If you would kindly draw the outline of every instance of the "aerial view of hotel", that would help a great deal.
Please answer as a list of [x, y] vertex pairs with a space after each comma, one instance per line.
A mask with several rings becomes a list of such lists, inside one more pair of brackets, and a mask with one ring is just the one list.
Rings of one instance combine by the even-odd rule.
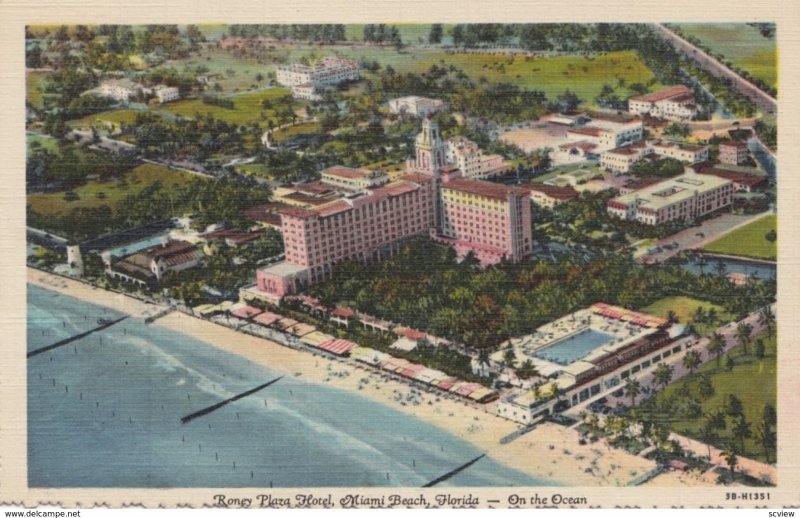
[[[690, 487], [778, 485], [777, 358], [777, 133], [774, 24], [509, 24], [30, 25], [26, 29], [27, 473], [30, 488], [201, 488], [613, 486]], [[773, 57], [751, 71], [712, 36], [723, 26]]]

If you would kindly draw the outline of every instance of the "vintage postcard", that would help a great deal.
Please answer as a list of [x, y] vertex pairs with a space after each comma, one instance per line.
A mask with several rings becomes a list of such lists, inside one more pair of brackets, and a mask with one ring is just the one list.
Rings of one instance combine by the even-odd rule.
[[207, 11], [170, 7], [163, 13], [127, 6], [43, 12], [9, 5], [4, 54], [9, 68], [2, 146], [8, 150], [2, 198], [8, 229], [3, 239], [2, 503], [32, 506], [51, 501], [69, 507], [144, 505], [238, 508], [790, 507], [797, 505], [797, 351], [793, 349], [797, 243], [789, 230], [797, 218], [792, 179], [796, 85], [778, 59], [794, 55], [798, 27], [773, 3], [731, 22], [732, 11], [711, 3], [668, 11], [604, 13], [596, 19], [539, 19], [518, 6], [502, 17], [483, 4], [459, 18], [443, 4], [404, 3], [408, 9], [378, 5], [331, 20], [307, 5], [303, 15], [261, 3], [237, 16], [206, 3]]

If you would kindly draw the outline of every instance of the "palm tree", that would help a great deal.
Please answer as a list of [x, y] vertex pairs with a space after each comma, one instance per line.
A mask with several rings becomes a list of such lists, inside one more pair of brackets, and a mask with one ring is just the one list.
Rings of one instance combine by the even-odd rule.
[[727, 448], [722, 454], [722, 456], [725, 460], [730, 470], [732, 475], [734, 474], [736, 465], [737, 465], [738, 459], [735, 452], [732, 448]]
[[697, 351], [692, 350], [687, 352], [684, 356], [682, 360], [683, 366], [689, 370], [690, 375], [692, 375], [694, 371], [700, 364], [702, 359], [700, 353]]
[[625, 394], [631, 398], [631, 405], [634, 406], [636, 397], [641, 394], [641, 387], [639, 381], [629, 377], [624, 388]]
[[743, 322], [740, 322], [737, 326], [735, 335], [737, 339], [742, 346], [744, 355], [748, 355], [747, 345], [750, 343], [753, 329], [751, 325]]
[[530, 359], [527, 359], [520, 367], [517, 371], [517, 376], [523, 379], [529, 379], [540, 375], [539, 371], [535, 366]]
[[481, 348], [478, 354], [478, 359], [479, 365], [487, 367], [490, 365], [490, 356], [488, 348]]
[[720, 360], [724, 353], [725, 341], [725, 337], [719, 333], [715, 332], [711, 335], [708, 343], [706, 347], [709, 354], [710, 354], [716, 358], [717, 368], [721, 367], [720, 366]]
[[514, 368], [516, 361], [516, 355], [513, 349], [509, 347], [505, 352], [503, 356], [503, 362], [507, 368]]
[[732, 434], [734, 438], [739, 440], [741, 445], [741, 451], [745, 453], [745, 439], [751, 437], [752, 435], [750, 424], [746, 419], [743, 414], [739, 415], [735, 422], [732, 430]]
[[673, 310], [669, 310], [667, 314], [667, 320], [671, 323], [679, 323], [679, 319], [675, 311]]
[[768, 305], [760, 312], [758, 322], [763, 326], [767, 328], [768, 333], [768, 337], [771, 338], [776, 321], [776, 318], [771, 306]]
[[719, 277], [723, 277], [726, 274], [727, 270], [727, 266], [721, 261], [717, 261], [714, 268]]
[[669, 384], [672, 379], [673, 373], [673, 367], [667, 365], [661, 362], [656, 368], [653, 375], [656, 385], [661, 385], [663, 389]]

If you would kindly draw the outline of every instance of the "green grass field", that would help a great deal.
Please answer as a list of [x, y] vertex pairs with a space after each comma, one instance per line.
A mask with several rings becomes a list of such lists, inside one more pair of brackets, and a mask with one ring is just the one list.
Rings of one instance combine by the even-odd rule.
[[[222, 74], [222, 78], [213, 81], [219, 82], [226, 92], [251, 88], [257, 73], [274, 72], [279, 62], [294, 62], [305, 56], [321, 56], [335, 54], [349, 59], [376, 61], [384, 67], [389, 65], [400, 73], [427, 71], [432, 64], [459, 67], [476, 82], [483, 76], [491, 83], [508, 82], [523, 88], [544, 91], [549, 98], [554, 98], [569, 88], [590, 105], [606, 83], [615, 88], [616, 94], [623, 98], [633, 94], [626, 86], [635, 83], [648, 83], [654, 76], [635, 51], [608, 52], [592, 57], [580, 55], [549, 55], [530, 58], [519, 56], [513, 57], [506, 54], [448, 54], [439, 48], [406, 48], [398, 51], [391, 47], [339, 46], [328, 48], [298, 44], [290, 46], [276, 45], [275, 49], [266, 50], [257, 57], [238, 57], [228, 51], [212, 48], [203, 50], [201, 56], [168, 63], [177, 67], [203, 65], [209, 68], [211, 74]], [[654, 84], [650, 90], [660, 88], [660, 84]], [[623, 80], [624, 86], [619, 86], [619, 80]], [[349, 29], [357, 32], [362, 29]]]
[[[724, 359], [718, 369], [714, 360], [710, 361], [697, 370], [692, 376], [688, 376], [670, 385], [662, 392], [656, 396], [656, 401], [662, 409], [663, 402], [679, 395], [688, 386], [693, 398], [698, 400], [702, 408], [701, 418], [682, 418], [677, 411], [668, 412], [658, 411], [644, 413], [659, 422], [668, 424], [671, 430], [702, 441], [698, 431], [705, 421], [704, 416], [721, 408], [726, 394], [735, 394], [742, 402], [746, 419], [750, 424], [754, 436], [745, 440], [745, 452], [743, 456], [761, 461], [765, 460], [763, 450], [755, 436], [757, 425], [760, 421], [765, 403], [776, 406], [777, 368], [776, 364], [777, 356], [775, 336], [768, 338], [765, 332], [754, 338], [765, 340], [766, 357], [760, 360], [754, 355], [755, 339], [748, 349], [750, 356], [743, 356], [741, 346], [736, 346], [728, 353], [734, 359], [735, 367], [728, 373]], [[698, 381], [702, 375], [708, 375], [715, 391], [714, 395], [706, 399], [699, 395], [697, 387]], [[716, 442], [712, 445], [725, 449], [724, 441], [730, 436], [731, 418], [727, 418], [729, 428], [720, 432], [724, 439]], [[770, 460], [774, 462], [774, 451]], [[701, 351], [705, 357], [707, 351]]]
[[74, 201], [64, 201], [64, 192], [29, 195], [27, 201], [38, 214], [47, 215], [65, 214], [75, 208], [88, 208], [107, 205], [113, 209], [117, 205], [127, 196], [138, 193], [156, 181], [160, 181], [166, 186], [183, 185], [197, 177], [190, 174], [151, 164], [142, 164], [130, 170], [124, 176], [127, 186], [123, 186], [118, 180], [114, 180], [106, 182], [92, 181], [72, 190], [81, 198]]
[[[698, 333], [702, 335], [708, 334], [722, 323], [729, 321], [732, 316], [720, 306], [712, 303], [698, 300], [693, 298], [682, 296], [669, 296], [661, 299], [648, 306], [641, 308], [641, 312], [657, 316], [663, 318], [667, 318], [669, 311], [674, 311], [680, 323], [687, 325], [693, 322], [697, 329]], [[694, 317], [698, 307], [703, 307], [706, 313], [713, 308], [716, 312], [718, 316], [718, 321], [715, 325], [703, 322], [694, 322]]]
[[747, 71], [754, 76], [777, 88], [778, 84], [777, 75], [777, 52], [775, 39], [767, 39], [755, 28], [742, 23], [715, 23], [713, 24], [679, 24], [678, 26], [684, 35], [696, 37], [707, 47], [715, 53], [721, 54], [735, 66]]
[[108, 127], [112, 125], [118, 130], [121, 123], [128, 124], [134, 124], [138, 111], [126, 109], [114, 110], [92, 114], [81, 118], [69, 121], [70, 126], [77, 128], [86, 128], [94, 126], [96, 124], [101, 124]]
[[769, 231], [777, 229], [777, 215], [768, 215], [730, 233], [707, 245], [703, 248], [706, 252], [747, 257], [759, 259], [776, 260], [777, 256], [777, 242], [767, 240], [766, 236]]
[[303, 122], [295, 125], [280, 129], [273, 132], [272, 138], [273, 142], [278, 143], [298, 135], [307, 134], [319, 133], [321, 129], [320, 124], [316, 122]]
[[264, 109], [261, 104], [263, 100], [268, 99], [272, 100], [291, 93], [286, 88], [273, 88], [265, 90], [235, 95], [229, 98], [234, 101], [234, 110], [214, 105], [206, 104], [199, 99], [187, 99], [165, 104], [153, 110], [157, 113], [166, 112], [185, 117], [195, 117], [198, 113], [202, 116], [210, 114], [216, 118], [235, 124], [248, 124], [252, 122], [257, 122], [266, 126], [266, 122], [263, 117], [269, 118], [275, 116], [275, 111]]

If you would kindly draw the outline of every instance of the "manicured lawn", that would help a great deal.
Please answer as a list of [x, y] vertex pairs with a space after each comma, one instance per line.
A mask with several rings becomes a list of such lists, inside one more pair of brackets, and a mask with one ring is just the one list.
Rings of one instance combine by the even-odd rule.
[[[642, 312], [663, 318], [667, 318], [669, 311], [674, 311], [680, 323], [687, 325], [693, 322], [701, 336], [709, 333], [721, 323], [729, 321], [731, 317], [722, 307], [715, 304], [684, 296], [670, 296], [659, 300], [639, 310]], [[711, 324], [703, 322], [694, 322], [694, 317], [698, 307], [703, 307], [706, 313], [713, 308], [718, 316], [717, 324]]]
[[[399, 73], [427, 71], [432, 64], [459, 67], [476, 82], [483, 76], [491, 83], [506, 82], [528, 89], [544, 91], [549, 98], [554, 98], [569, 88], [588, 104], [592, 104], [605, 82], [615, 88], [616, 94], [623, 98], [633, 94], [627, 87], [633, 83], [648, 83], [654, 76], [635, 51], [609, 52], [591, 56], [573, 54], [563, 55], [543, 55], [530, 58], [522, 56], [513, 57], [506, 54], [448, 54], [438, 47], [422, 48], [406, 48], [398, 51], [391, 47], [351, 46], [326, 47], [315, 45], [277, 45], [256, 55], [241, 57], [225, 50], [213, 48], [204, 49], [199, 56], [166, 63], [179, 68], [202, 65], [210, 69], [209, 74], [221, 74], [220, 78], [211, 81], [220, 83], [225, 93], [246, 90], [255, 85], [266, 86], [266, 81], [257, 83], [254, 76], [275, 71], [279, 63], [298, 61], [303, 56], [338, 55], [349, 59], [376, 61], [384, 67], [390, 65]], [[427, 38], [427, 24], [406, 26], [415, 39], [420, 34], [419, 27], [424, 26], [423, 38]], [[348, 26], [348, 35], [361, 33], [363, 27]], [[662, 85], [654, 84], [651, 89], [657, 89]], [[625, 86], [618, 86], [621, 78]], [[363, 77], [372, 75], [363, 71]]]
[[134, 124], [136, 119], [137, 114], [142, 113], [134, 110], [124, 109], [95, 113], [82, 118], [69, 121], [70, 125], [75, 128], [87, 128], [97, 124], [103, 124], [107, 126], [115, 125], [115, 129], [119, 129], [119, 124]]
[[769, 215], [736, 230], [705, 246], [704, 250], [711, 253], [715, 253], [770, 260], [777, 260], [777, 242], [767, 240], [765, 235], [772, 230], [776, 230], [777, 224], [777, 215]]
[[321, 128], [319, 123], [315, 122], [304, 122], [274, 131], [272, 137], [273, 142], [280, 142], [295, 136], [299, 135], [319, 133]]
[[[765, 404], [776, 406], [777, 371], [776, 362], [776, 337], [768, 338], [765, 332], [755, 337], [752, 344], [748, 346], [749, 356], [743, 356], [741, 346], [734, 347], [728, 354], [734, 359], [735, 365], [732, 371], [726, 370], [724, 358], [719, 369], [713, 359], [700, 368], [692, 375], [675, 382], [656, 396], [657, 410], [645, 412], [657, 421], [668, 424], [671, 430], [702, 441], [699, 430], [705, 422], [704, 416], [723, 407], [725, 397], [729, 394], [733, 394], [742, 401], [746, 420], [749, 422], [753, 437], [745, 439], [745, 451], [744, 456], [764, 461], [764, 452], [756, 437], [756, 432]], [[692, 397], [698, 401], [702, 408], [702, 416], [695, 418], [685, 418], [679, 410], [680, 402], [686, 398], [680, 395], [686, 390], [686, 384]], [[702, 375], [708, 375], [715, 392], [712, 396], [705, 398], [698, 393], [698, 381]], [[732, 419], [727, 417], [727, 429], [718, 433], [723, 436], [722, 440], [716, 441], [713, 445], [724, 449], [726, 440], [730, 437]], [[760, 360], [754, 355], [756, 339], [763, 339], [766, 346], [766, 357]], [[664, 402], [674, 398], [676, 406], [670, 411], [664, 407]], [[770, 461], [774, 462], [774, 453], [772, 451]], [[707, 351], [701, 351], [704, 357]]]
[[64, 201], [64, 192], [29, 195], [27, 200], [34, 210], [43, 215], [65, 214], [75, 208], [87, 208], [107, 205], [113, 209], [118, 204], [123, 201], [126, 196], [136, 194], [157, 181], [161, 182], [166, 186], [183, 185], [197, 177], [190, 174], [151, 164], [143, 164], [130, 170], [124, 176], [125, 184], [116, 179], [107, 182], [91, 181], [73, 190], [78, 195], [80, 199], [73, 201]]
[[261, 102], [266, 99], [273, 100], [290, 93], [286, 88], [272, 88], [266, 90], [235, 95], [229, 98], [234, 101], [234, 108], [231, 109], [204, 103], [199, 99], [187, 99], [165, 104], [156, 108], [155, 112], [168, 112], [185, 117], [194, 117], [198, 114], [204, 116], [208, 114], [230, 123], [241, 124], [247, 124], [252, 122], [265, 123], [262, 116], [269, 118], [274, 116], [274, 111], [263, 108]]
[[726, 57], [724, 61], [731, 61], [733, 65], [747, 71], [754, 76], [777, 88], [777, 59], [776, 40], [766, 38], [755, 28], [743, 23], [714, 23], [712, 24], [679, 24], [678, 26], [684, 35], [696, 37], [716, 54], [721, 54]]

